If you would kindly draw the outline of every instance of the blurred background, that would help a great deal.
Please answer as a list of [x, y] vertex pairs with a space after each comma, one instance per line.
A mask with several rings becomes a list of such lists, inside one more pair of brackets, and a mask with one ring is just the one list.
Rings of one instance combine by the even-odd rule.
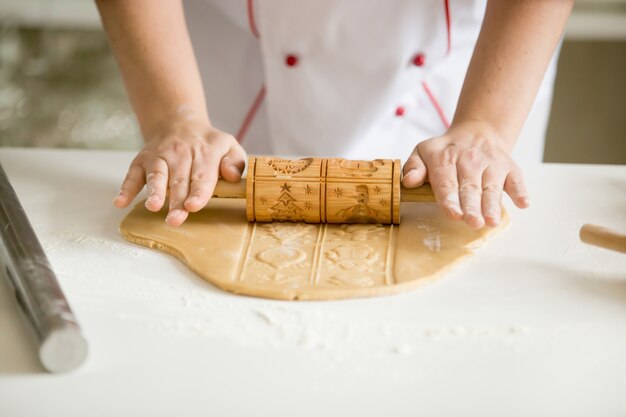
[[[71, 147], [105, 149], [138, 149], [141, 138], [117, 69], [101, 27], [94, 2], [82, 0], [1, 0], [0, 5], [0, 146]], [[547, 135], [544, 161], [552, 162], [626, 164], [626, 0], [578, 0], [568, 26], [560, 57], [553, 104]]]

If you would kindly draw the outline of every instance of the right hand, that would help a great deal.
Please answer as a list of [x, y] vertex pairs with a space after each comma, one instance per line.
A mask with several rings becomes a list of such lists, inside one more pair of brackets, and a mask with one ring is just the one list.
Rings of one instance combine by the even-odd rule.
[[147, 188], [146, 209], [155, 212], [161, 210], [169, 192], [169, 205], [166, 223], [171, 226], [179, 226], [185, 221], [189, 213], [198, 211], [205, 207], [212, 195], [219, 176], [229, 182], [239, 182], [245, 166], [246, 153], [233, 136], [212, 127], [208, 121], [201, 121], [188, 117], [179, 117], [167, 123], [147, 140], [144, 147], [132, 161], [118, 196], [112, 201], [117, 208], [126, 208], [146, 184]]

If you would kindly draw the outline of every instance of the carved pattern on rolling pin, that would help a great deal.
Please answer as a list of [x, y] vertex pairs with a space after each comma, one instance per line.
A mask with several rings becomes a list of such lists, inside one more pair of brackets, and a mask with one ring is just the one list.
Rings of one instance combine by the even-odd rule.
[[262, 157], [250, 157], [248, 168], [250, 173], [246, 182], [247, 198], [247, 220], [260, 222], [279, 221], [303, 221], [309, 223], [381, 223], [386, 224], [399, 222], [400, 189], [399, 160], [348, 160], [337, 158], [325, 159], [321, 158], [285, 159]]
[[334, 160], [338, 162], [338, 169], [341, 175], [352, 177], [370, 177], [381, 167], [385, 165], [384, 161], [379, 159], [370, 161], [368, 160], [356, 160], [338, 159], [338, 158]]
[[369, 191], [367, 185], [356, 185], [353, 195], [354, 199], [354, 204], [337, 212], [336, 216], [346, 223], [375, 223], [384, 221], [385, 216], [382, 212], [371, 207], [369, 203]]
[[273, 219], [280, 220], [301, 220], [302, 218], [303, 209], [297, 204], [298, 201], [291, 192], [291, 187], [285, 182], [281, 187], [281, 191], [277, 199], [269, 210]]
[[291, 160], [283, 159], [272, 159], [268, 161], [268, 165], [274, 170], [274, 173], [279, 174], [290, 175], [302, 172], [303, 171], [310, 166], [313, 161], [313, 158], [304, 158], [302, 159]]

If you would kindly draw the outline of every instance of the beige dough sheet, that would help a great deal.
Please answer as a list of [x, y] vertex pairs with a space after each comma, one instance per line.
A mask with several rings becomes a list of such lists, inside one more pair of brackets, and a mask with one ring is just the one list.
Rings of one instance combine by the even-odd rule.
[[242, 200], [213, 199], [203, 211], [191, 215], [183, 225], [177, 228], [167, 226], [164, 222], [165, 212], [152, 213], [139, 203], [123, 220], [119, 229], [125, 240], [172, 254], [207, 281], [224, 290], [250, 296], [288, 300], [327, 300], [384, 295], [406, 291], [440, 275], [462, 259], [469, 255], [489, 237], [503, 228], [508, 222], [508, 216], [504, 214], [501, 228], [472, 230], [464, 224], [446, 219], [434, 203], [406, 203], [401, 206], [402, 220], [400, 225], [353, 224], [349, 225], [290, 223], [249, 223], [246, 219], [246, 203]]

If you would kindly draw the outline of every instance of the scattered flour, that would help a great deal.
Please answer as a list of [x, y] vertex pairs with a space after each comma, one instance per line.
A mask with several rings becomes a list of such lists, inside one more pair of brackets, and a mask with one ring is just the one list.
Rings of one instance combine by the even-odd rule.
[[69, 230], [65, 230], [57, 233], [42, 233], [39, 237], [43, 247], [47, 254], [70, 251], [82, 246], [94, 247], [112, 252], [117, 254], [128, 255], [135, 257], [139, 257], [143, 255], [144, 251], [137, 250], [124, 242], [119, 243], [111, 240], [99, 238], [79, 233]]
[[412, 345], [404, 343], [393, 347], [393, 353], [401, 355], [409, 355], [413, 354], [414, 350], [414, 348]]
[[440, 235], [437, 233], [433, 234], [429, 234], [423, 241], [424, 246], [425, 246], [430, 250], [436, 252], [440, 252], [441, 248], [441, 244]]
[[[72, 231], [57, 233], [43, 233], [43, 241], [54, 268], [78, 316], [87, 313], [111, 317], [121, 326], [130, 326], [138, 332], [156, 333], [169, 338], [199, 338], [224, 341], [252, 349], [286, 349], [298, 351], [312, 358], [317, 357], [347, 364], [366, 363], [373, 368], [378, 359], [398, 360], [404, 357], [413, 359], [423, 357], [424, 352], [439, 350], [436, 344], [453, 342], [474, 343], [493, 342], [506, 345], [529, 334], [530, 328], [508, 325], [496, 326], [437, 326], [413, 320], [395, 322], [369, 314], [362, 318], [349, 308], [353, 315], [348, 317], [335, 308], [323, 309], [316, 303], [294, 303], [257, 299], [227, 294], [202, 281], [172, 258], [113, 239], [96, 238]], [[440, 236], [432, 234], [423, 243], [435, 252], [441, 249]], [[160, 273], [161, 264], [170, 267], [173, 262], [180, 269], [170, 276]]]

